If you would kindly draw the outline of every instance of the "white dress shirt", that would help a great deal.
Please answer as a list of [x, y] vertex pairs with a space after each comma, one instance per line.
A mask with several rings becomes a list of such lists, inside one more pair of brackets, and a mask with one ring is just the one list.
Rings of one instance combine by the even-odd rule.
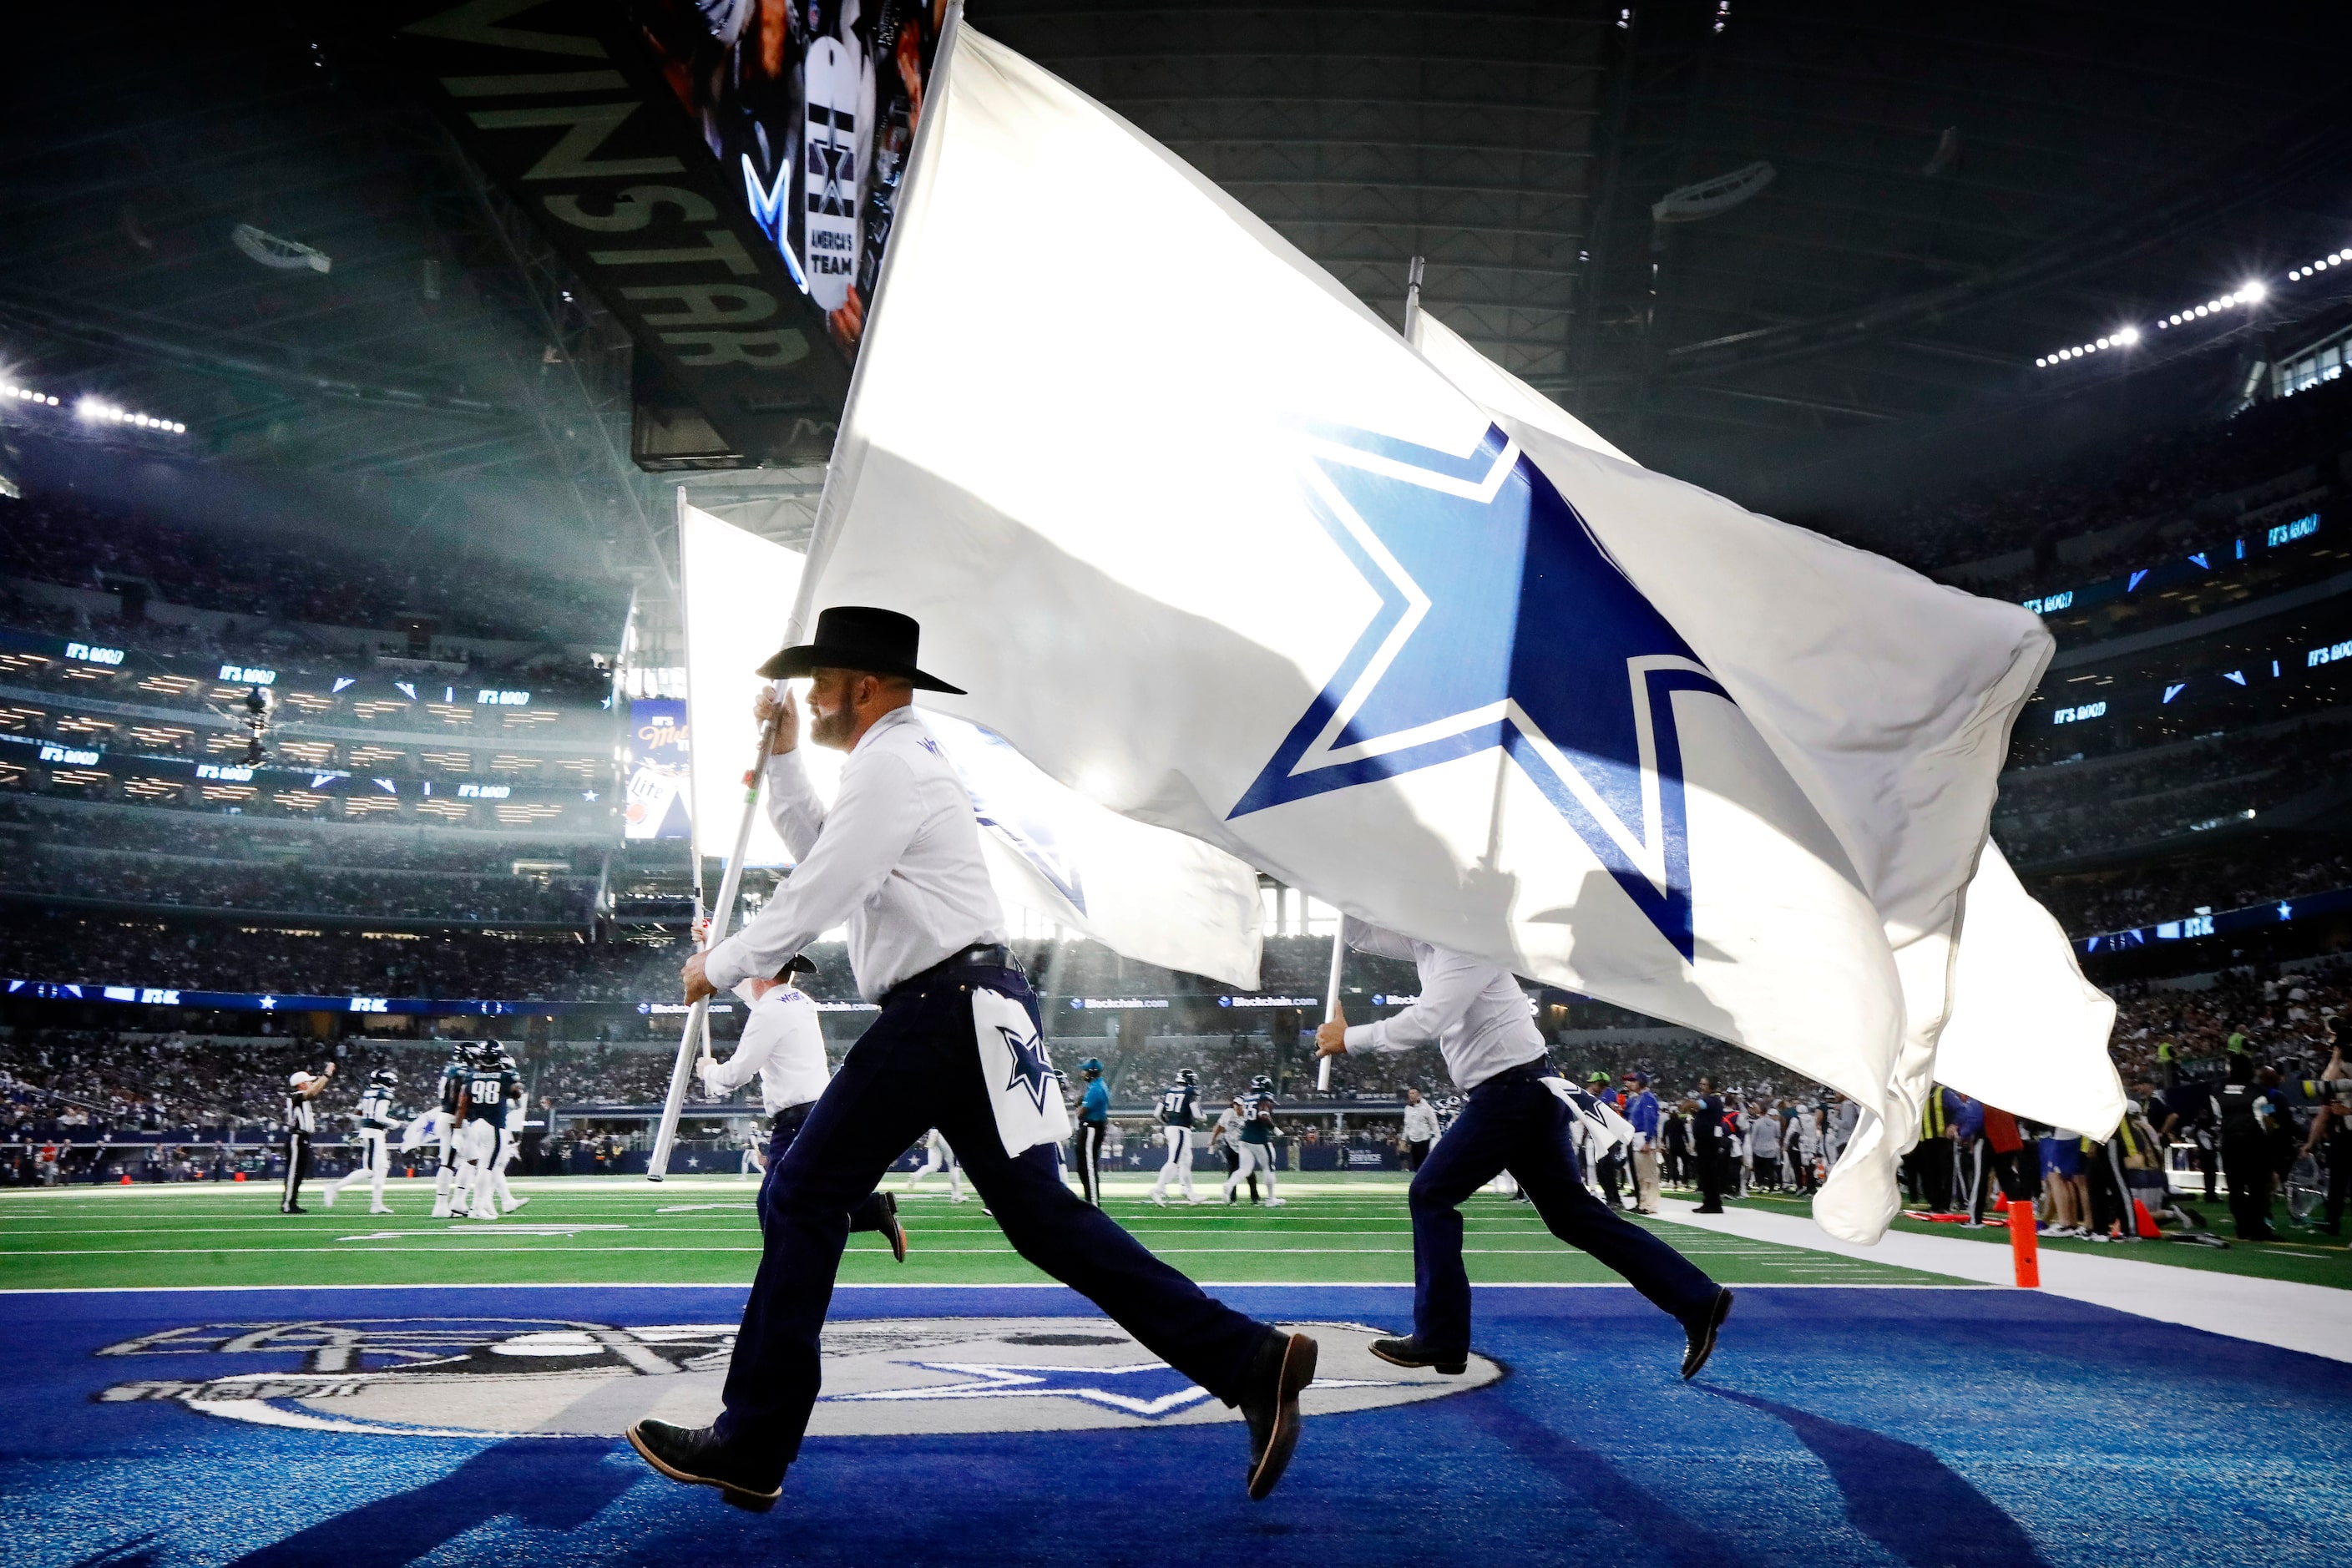
[[875, 1002], [897, 984], [972, 945], [1005, 941], [1004, 921], [985, 866], [970, 793], [911, 707], [882, 715], [861, 737], [842, 770], [837, 795], [829, 812], [813, 790], [796, 751], [771, 758], [768, 769], [771, 818], [798, 865], [755, 920], [709, 952], [706, 978], [722, 992], [751, 976], [771, 976], [828, 930], [846, 924], [850, 963], [861, 995]]
[[1426, 1142], [1434, 1141], [1438, 1134], [1439, 1127], [1435, 1109], [1426, 1100], [1409, 1104], [1403, 1109], [1402, 1128], [1403, 1138], [1409, 1142]]
[[817, 1100], [829, 1082], [830, 1073], [816, 1008], [807, 995], [790, 985], [776, 985], [751, 1007], [737, 1049], [727, 1060], [704, 1066], [701, 1076], [707, 1093], [729, 1093], [747, 1083], [755, 1073], [760, 1075], [763, 1110], [769, 1115]]
[[1395, 959], [1410, 959], [1416, 964], [1422, 987], [1419, 1001], [1388, 1019], [1347, 1027], [1344, 1043], [1349, 1051], [1397, 1051], [1435, 1040], [1455, 1084], [1466, 1092], [1503, 1070], [1544, 1058], [1548, 1054], [1523, 992], [1508, 971], [1460, 952], [1415, 940], [1349, 916], [1343, 926], [1343, 940], [1357, 950]]

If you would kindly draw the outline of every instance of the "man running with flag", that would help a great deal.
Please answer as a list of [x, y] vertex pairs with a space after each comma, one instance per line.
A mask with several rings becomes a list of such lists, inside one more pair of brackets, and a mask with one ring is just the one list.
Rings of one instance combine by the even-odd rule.
[[1455, 951], [1412, 939], [1349, 917], [1343, 940], [1360, 951], [1415, 963], [1421, 982], [1419, 1000], [1386, 1020], [1350, 1026], [1337, 1014], [1317, 1030], [1318, 1056], [1402, 1050], [1434, 1040], [1466, 1100], [1459, 1116], [1424, 1158], [1409, 1189], [1415, 1259], [1414, 1331], [1410, 1337], [1374, 1341], [1371, 1352], [1395, 1364], [1464, 1373], [1471, 1342], [1471, 1290], [1463, 1258], [1462, 1202], [1505, 1171], [1514, 1176], [1553, 1235], [1612, 1268], [1685, 1328], [1681, 1373], [1687, 1380], [1707, 1362], [1733, 1296], [1664, 1241], [1596, 1198], [1585, 1185], [1574, 1153], [1582, 1099], [1552, 1068], [1518, 984], [1508, 972]]
[[688, 1003], [755, 975], [771, 975], [834, 926], [846, 926], [850, 964], [861, 994], [882, 1007], [772, 1167], [761, 1261], [735, 1342], [717, 1422], [703, 1428], [644, 1418], [627, 1431], [638, 1453], [667, 1478], [718, 1488], [728, 1503], [757, 1512], [774, 1507], [821, 1389], [820, 1338], [854, 1209], [917, 1137], [934, 1126], [952, 1142], [984, 1202], [1021, 1256], [1094, 1301], [1155, 1355], [1245, 1416], [1250, 1441], [1245, 1484], [1253, 1500], [1271, 1493], [1299, 1438], [1299, 1396], [1316, 1374], [1316, 1341], [1251, 1319], [1212, 1299], [1060, 1182], [1055, 1152], [1070, 1128], [1028, 980], [1005, 945], [1005, 923], [986, 869], [970, 794], [912, 706], [914, 690], [959, 691], [918, 668], [919, 624], [887, 608], [826, 607], [811, 643], [785, 648], [760, 670], [768, 679], [809, 676], [810, 738], [849, 754], [829, 808], [814, 793], [798, 753], [798, 704], [783, 704], [767, 770], [797, 866], [753, 921], [683, 967]]

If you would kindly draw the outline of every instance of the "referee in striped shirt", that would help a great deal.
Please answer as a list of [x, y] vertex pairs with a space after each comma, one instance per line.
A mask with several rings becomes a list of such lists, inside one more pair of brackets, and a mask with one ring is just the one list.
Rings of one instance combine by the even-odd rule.
[[315, 1100], [325, 1091], [335, 1069], [331, 1061], [320, 1075], [299, 1071], [290, 1074], [283, 1117], [287, 1131], [285, 1180], [280, 1214], [294, 1215], [307, 1212], [298, 1204], [299, 1186], [308, 1170], [316, 1124]]

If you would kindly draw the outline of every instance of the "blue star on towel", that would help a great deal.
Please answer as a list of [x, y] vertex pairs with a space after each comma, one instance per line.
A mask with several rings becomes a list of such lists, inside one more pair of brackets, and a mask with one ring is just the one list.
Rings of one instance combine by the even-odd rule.
[[1064, 1076], [1052, 1066], [1037, 1036], [1034, 1034], [1025, 1035], [1012, 1026], [996, 1025], [1013, 1059], [1013, 1070], [1004, 1088], [1022, 1087], [1031, 1096], [1039, 1113], [1043, 1114], [1050, 1084], [1057, 1083]]
[[1696, 951], [1680, 743], [1670, 694], [1685, 689], [1728, 696], [1676, 631], [1606, 555], [1580, 516], [1499, 428], [1493, 426], [1467, 458], [1346, 428], [1308, 427], [1312, 460], [1307, 492], [1318, 520], [1381, 601], [1378, 612], [1230, 815], [1234, 817], [1502, 747], [1685, 963]]

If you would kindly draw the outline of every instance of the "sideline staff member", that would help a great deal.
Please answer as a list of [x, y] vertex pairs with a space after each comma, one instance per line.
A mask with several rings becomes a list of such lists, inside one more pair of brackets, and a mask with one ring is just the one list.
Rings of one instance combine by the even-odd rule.
[[758, 1512], [774, 1506], [822, 1384], [819, 1340], [854, 1207], [871, 1193], [894, 1159], [931, 1126], [949, 1138], [1007, 1237], [1025, 1258], [1088, 1298], [1160, 1360], [1244, 1415], [1249, 1431], [1248, 1492], [1263, 1499], [1280, 1478], [1298, 1440], [1298, 1395], [1314, 1378], [1317, 1343], [1221, 1305], [1060, 1183], [1051, 1141], [1008, 1155], [977, 1042], [974, 990], [991, 990], [1025, 1011], [1031, 1036], [1004, 1041], [1033, 1076], [1045, 1075], [1034, 994], [1008, 951], [968, 791], [911, 707], [914, 689], [958, 692], [917, 668], [918, 623], [886, 609], [838, 605], [821, 614], [814, 644], [786, 648], [760, 670], [770, 679], [809, 676], [810, 738], [850, 753], [829, 811], [811, 790], [798, 756], [798, 705], [788, 698], [779, 710], [769, 774], [798, 868], [751, 923], [683, 967], [689, 1003], [754, 974], [772, 974], [830, 928], [846, 924], [850, 961], [862, 996], [883, 1005], [770, 1173], [775, 1196], [715, 1425], [697, 1429], [644, 1418], [627, 1432], [639, 1455], [669, 1479], [717, 1487], [729, 1503]]
[[1437, 1139], [1439, 1129], [1435, 1109], [1429, 1104], [1417, 1088], [1407, 1088], [1402, 1131], [1405, 1147], [1403, 1163], [1407, 1171], [1417, 1173], [1428, 1158], [1432, 1145]]
[[1082, 1098], [1076, 1134], [1079, 1171], [1085, 1201], [1098, 1209], [1101, 1205], [1099, 1165], [1108, 1128], [1108, 1091], [1103, 1080], [1103, 1066], [1097, 1058], [1088, 1058], [1080, 1065], [1086, 1086]]

